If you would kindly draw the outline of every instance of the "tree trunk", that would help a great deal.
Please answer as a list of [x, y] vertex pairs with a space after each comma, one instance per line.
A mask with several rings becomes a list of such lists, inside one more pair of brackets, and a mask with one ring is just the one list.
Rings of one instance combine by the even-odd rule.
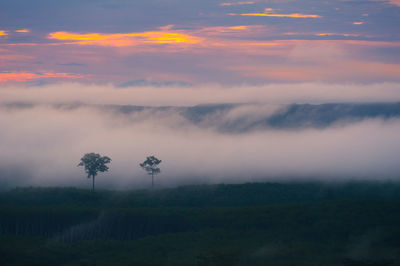
[[95, 186], [95, 177], [96, 176], [92, 175], [92, 192], [94, 192]]
[[152, 172], [152, 189], [154, 189], [154, 174]]

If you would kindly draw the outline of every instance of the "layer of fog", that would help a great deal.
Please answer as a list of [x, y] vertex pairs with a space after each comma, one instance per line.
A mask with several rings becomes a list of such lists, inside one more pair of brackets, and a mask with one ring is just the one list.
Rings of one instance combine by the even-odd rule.
[[[103, 188], [145, 188], [150, 186], [150, 179], [139, 166], [146, 156], [154, 155], [163, 160], [161, 167], [162, 173], [156, 177], [156, 186], [161, 187], [196, 183], [247, 182], [271, 180], [275, 181], [293, 179], [316, 179], [331, 180], [364, 179], [397, 180], [400, 172], [400, 119], [369, 119], [343, 125], [338, 124], [322, 129], [283, 130], [271, 129], [258, 130], [240, 134], [221, 133], [211, 128], [202, 128], [192, 124], [173, 109], [156, 112], [147, 110], [126, 114], [122, 114], [88, 106], [80, 106], [76, 108], [56, 108], [51, 105], [40, 105], [29, 108], [0, 108], [0, 187], [7, 188], [17, 186], [69, 186], [90, 187], [90, 181], [85, 176], [83, 169], [76, 166], [84, 153], [95, 152], [112, 157], [110, 172], [99, 174], [96, 180], [97, 186]], [[260, 112], [260, 108], [236, 109], [239, 115]], [[264, 112], [274, 110], [274, 106], [264, 106]], [[235, 116], [235, 111], [228, 114]]]
[[6, 86], [0, 87], [0, 102], [13, 102], [20, 101], [24, 102], [53, 103], [78, 102], [97, 104], [124, 104], [150, 106], [188, 106], [211, 103], [259, 103], [280, 104], [305, 103], [350, 102], [387, 102], [400, 101], [400, 83], [358, 84], [337, 84], [315, 83], [291, 84], [247, 85], [232, 87], [224, 87], [212, 84], [186, 87], [168, 86], [150, 87], [152, 86], [119, 88], [112, 85], [92, 85], [73, 83], [66, 83], [41, 86], [21, 87], [14, 87]]

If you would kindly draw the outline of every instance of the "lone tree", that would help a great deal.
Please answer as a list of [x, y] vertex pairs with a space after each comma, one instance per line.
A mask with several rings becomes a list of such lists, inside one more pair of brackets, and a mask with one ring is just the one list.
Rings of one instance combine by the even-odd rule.
[[154, 156], [148, 156], [146, 160], [142, 163], [140, 165], [148, 174], [152, 176], [152, 188], [154, 188], [154, 175], [155, 175], [161, 172], [160, 168], [158, 166], [162, 161], [157, 158]]
[[88, 176], [86, 177], [91, 178], [92, 176], [92, 191], [94, 191], [95, 183], [95, 176], [96, 176], [98, 172], [105, 172], [109, 170], [109, 167], [105, 165], [109, 163], [112, 161], [111, 160], [108, 156], [101, 157], [100, 154], [92, 153], [87, 153], [81, 158], [81, 162], [78, 164], [78, 168], [80, 166], [84, 166], [85, 168], [85, 172], [86, 172]]

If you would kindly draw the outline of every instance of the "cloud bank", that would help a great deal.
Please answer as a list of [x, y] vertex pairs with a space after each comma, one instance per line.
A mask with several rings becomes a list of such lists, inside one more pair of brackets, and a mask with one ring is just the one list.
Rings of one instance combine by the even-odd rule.
[[4, 86], [0, 88], [0, 102], [21, 102], [54, 103], [77, 102], [96, 104], [122, 104], [152, 106], [191, 106], [201, 104], [240, 103], [264, 103], [275, 104], [308, 103], [347, 102], [389, 102], [400, 101], [400, 83], [352, 84], [303, 83], [291, 84], [247, 85], [228, 87], [212, 84], [200, 86], [158, 86], [118, 87], [111, 85], [88, 85], [76, 83], [66, 83], [41, 86], [22, 87], [12, 86]]

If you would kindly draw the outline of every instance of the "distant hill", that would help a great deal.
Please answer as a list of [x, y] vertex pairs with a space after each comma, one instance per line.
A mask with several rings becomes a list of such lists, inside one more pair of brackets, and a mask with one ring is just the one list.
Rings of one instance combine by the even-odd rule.
[[[87, 107], [98, 109], [115, 113], [121, 115], [126, 115], [137, 114], [141, 112], [145, 115], [177, 115], [181, 117], [189, 123], [202, 128], [212, 128], [222, 132], [233, 133], [247, 132], [255, 130], [272, 129], [282, 129], [286, 130], [312, 128], [325, 128], [335, 124], [347, 124], [361, 121], [367, 119], [395, 119], [400, 118], [400, 103], [364, 103], [360, 104], [352, 103], [334, 103], [314, 105], [309, 104], [274, 105], [256, 104], [227, 104], [201, 105], [190, 107], [156, 107], [125, 105], [90, 105], [76, 103], [72, 104], [54, 104], [50, 107], [66, 110]], [[15, 109], [23, 109], [35, 107], [37, 105], [30, 103], [8, 103], [0, 106], [0, 108]]]

